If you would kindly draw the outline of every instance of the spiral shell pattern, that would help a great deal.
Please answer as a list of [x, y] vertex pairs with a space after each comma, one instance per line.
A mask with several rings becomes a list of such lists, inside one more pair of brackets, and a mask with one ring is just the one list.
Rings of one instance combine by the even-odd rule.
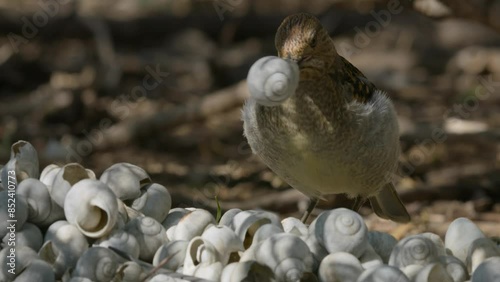
[[329, 253], [333, 253], [342, 251], [351, 253], [359, 258], [366, 248], [366, 245], [368, 241], [368, 231], [366, 225], [360, 215], [350, 210], [343, 208], [333, 210], [324, 212], [310, 225], [310, 233], [315, 235], [317, 240]]
[[412, 264], [421, 265], [425, 265], [429, 264], [438, 260], [438, 249], [431, 240], [423, 236], [419, 235], [414, 235], [405, 238], [398, 243], [394, 248], [389, 259], [389, 265], [399, 267], [404, 267]]
[[299, 82], [299, 69], [296, 63], [273, 56], [266, 56], [255, 62], [250, 69], [247, 78], [248, 88], [252, 98], [259, 104], [270, 107], [276, 106], [281, 104], [292, 95], [294, 94]]

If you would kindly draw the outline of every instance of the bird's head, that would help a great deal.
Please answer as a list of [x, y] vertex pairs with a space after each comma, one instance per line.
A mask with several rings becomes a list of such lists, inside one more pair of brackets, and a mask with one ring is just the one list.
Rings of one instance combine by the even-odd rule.
[[278, 56], [284, 59], [290, 59], [297, 62], [301, 69], [310, 67], [317, 68], [328, 67], [324, 65], [333, 62], [337, 54], [334, 45], [327, 32], [323, 27], [317, 18], [309, 14], [303, 13], [299, 13], [287, 17], [280, 25], [276, 34], [275, 41], [275, 45], [278, 52]]

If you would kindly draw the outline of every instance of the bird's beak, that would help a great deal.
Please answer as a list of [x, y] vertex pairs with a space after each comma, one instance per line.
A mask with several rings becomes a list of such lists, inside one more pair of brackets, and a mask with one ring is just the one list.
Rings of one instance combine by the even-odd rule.
[[287, 59], [296, 63], [300, 66], [301, 64], [302, 63], [310, 59], [311, 58], [310, 56], [300, 57], [292, 57], [292, 56], [288, 54], [285, 58], [286, 59]]

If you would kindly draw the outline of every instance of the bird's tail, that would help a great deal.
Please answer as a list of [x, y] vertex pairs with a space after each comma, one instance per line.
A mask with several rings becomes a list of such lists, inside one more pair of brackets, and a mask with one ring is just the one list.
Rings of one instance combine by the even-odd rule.
[[406, 223], [411, 220], [410, 216], [401, 200], [398, 195], [392, 183], [387, 183], [377, 195], [369, 198], [372, 208], [379, 217], [401, 223]]

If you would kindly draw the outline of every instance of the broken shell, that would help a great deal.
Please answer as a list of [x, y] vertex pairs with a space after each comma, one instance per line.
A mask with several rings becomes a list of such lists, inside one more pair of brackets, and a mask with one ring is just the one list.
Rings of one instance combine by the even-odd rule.
[[57, 174], [61, 168], [61, 167], [55, 164], [50, 164], [44, 168], [40, 174], [39, 180], [48, 187], [52, 185]]
[[402, 271], [398, 268], [386, 265], [383, 265], [378, 267], [368, 269], [361, 273], [361, 274], [358, 278], [357, 282], [377, 282], [381, 281], [388, 282], [411, 282]]
[[294, 217], [287, 217], [281, 221], [281, 223], [283, 227], [284, 232], [294, 234], [300, 236], [307, 236], [309, 232], [308, 227], [300, 220]]
[[438, 261], [438, 252], [437, 248], [433, 242], [429, 239], [423, 236], [419, 235], [412, 235], [401, 240], [394, 248], [389, 259], [389, 265], [394, 266], [401, 268], [410, 265], [414, 264], [421, 265], [426, 265]]
[[104, 237], [100, 238], [96, 243], [98, 245], [102, 247], [112, 247], [125, 253], [129, 255], [133, 258], [137, 259], [139, 258], [140, 248], [138, 241], [135, 236], [121, 229], [117, 229], [112, 232]]
[[105, 182], [120, 200], [131, 200], [135, 199], [141, 195], [140, 189], [145, 185], [151, 183], [151, 179], [144, 169], [129, 163], [116, 163], [105, 170], [100, 177], [100, 181]]
[[459, 259], [463, 262], [466, 263], [467, 254], [470, 247], [473, 242], [477, 239], [486, 237], [482, 231], [470, 220], [462, 217], [454, 220], [449, 226], [446, 233], [445, 238], [445, 247], [451, 251], [453, 255]]
[[139, 258], [147, 262], [152, 262], [154, 256], [159, 247], [168, 241], [165, 229], [161, 224], [152, 218], [148, 217], [139, 217], [132, 220], [124, 226], [124, 230], [134, 236], [137, 240], [139, 244]]
[[222, 270], [222, 264], [219, 260], [219, 255], [217, 250], [211, 243], [199, 236], [197, 236], [190, 241], [188, 245], [182, 271], [186, 275], [191, 275], [202, 278], [217, 281], [219, 281]]
[[362, 268], [360, 261], [356, 257], [349, 253], [343, 252], [338, 252], [330, 254], [323, 259], [319, 267], [318, 276], [319, 280], [323, 282], [334, 282], [351, 281], [355, 281], [360, 276], [363, 271], [363, 266]]
[[259, 104], [270, 107], [279, 105], [294, 94], [299, 82], [299, 69], [296, 63], [273, 56], [267, 56], [260, 59], [253, 64], [250, 69], [247, 78], [248, 88], [252, 98]]
[[231, 225], [233, 229], [237, 235], [243, 243], [246, 250], [251, 245], [255, 232], [262, 226], [266, 224], [272, 224], [278, 227], [282, 232], [283, 228], [279, 218], [276, 214], [269, 212], [263, 211], [259, 211], [250, 210], [237, 213], [232, 219]]
[[170, 270], [175, 271], [182, 266], [184, 262], [189, 241], [179, 240], [176, 241], [172, 241], [164, 244], [156, 251], [152, 264], [157, 267], [163, 260], [170, 257], [166, 263], [162, 267]]
[[225, 212], [221, 217], [219, 221], [219, 225], [224, 225], [229, 227], [234, 230], [233, 226], [232, 225], [234, 216], [243, 210], [235, 208], [234, 208]]
[[287, 233], [280, 233], [274, 235], [263, 241], [256, 246], [255, 255], [256, 261], [269, 267], [274, 272], [277, 281], [298, 281], [302, 277], [303, 273], [312, 271], [313, 260], [311, 252], [305, 242], [295, 235]]
[[124, 261], [119, 258], [114, 252], [106, 248], [97, 246], [88, 249], [79, 259], [71, 276], [78, 277], [87, 278], [97, 282], [105, 282], [110, 281], [113, 279], [118, 268]]
[[[1, 182], [4, 189], [7, 190], [9, 179], [11, 182], [16, 179], [16, 183], [20, 183], [23, 180], [29, 178], [39, 178], [39, 164], [38, 157], [37, 153], [35, 149], [30, 143], [26, 141], [21, 140], [11, 145], [11, 150], [10, 159], [5, 166], [1, 171]], [[12, 172], [16, 172], [13, 175]]]
[[265, 224], [259, 227], [255, 233], [254, 233], [252, 242], [250, 246], [242, 253], [239, 261], [242, 262], [247, 261], [254, 260], [256, 259], [255, 254], [255, 252], [259, 243], [272, 236], [279, 233], [283, 233], [283, 230], [279, 227], [275, 225], [271, 224]]
[[17, 194], [24, 197], [26, 199], [28, 206], [28, 221], [43, 227], [48, 226], [58, 220], [64, 219], [64, 212], [63, 208], [54, 202], [49, 193], [48, 187], [40, 181], [32, 178], [27, 178], [18, 185]]
[[97, 238], [102, 237], [111, 232], [115, 225], [118, 215], [118, 206], [116, 197], [107, 185], [98, 180], [84, 179], [75, 184], [67, 194], [64, 203], [64, 210], [66, 218], [68, 222], [75, 225], [85, 235], [92, 238]]
[[155, 219], [159, 222], [162, 222], [166, 217], [171, 207], [171, 197], [166, 187], [156, 183], [148, 184], [148, 185], [141, 189], [141, 195], [133, 201], [130, 205], [130, 207], [140, 212], [146, 216], [151, 217]]
[[54, 178], [53, 184], [47, 186], [52, 199], [56, 202], [59, 206], [64, 207], [64, 203], [67, 193], [71, 190], [72, 186], [81, 180], [91, 178], [89, 179], [95, 180], [95, 174], [91, 171], [76, 163], [67, 164], [60, 169]]
[[243, 246], [243, 242], [239, 239], [232, 229], [226, 226], [217, 226], [214, 225], [207, 227], [201, 236], [204, 240], [210, 242], [214, 246], [218, 253], [219, 257], [218, 261], [220, 261], [223, 265], [227, 264], [232, 253], [244, 250]]
[[88, 242], [84, 235], [80, 232], [76, 226], [70, 224], [66, 221], [61, 220], [54, 223], [48, 228], [45, 234], [45, 244], [41, 247], [39, 252], [40, 258], [48, 262], [54, 270], [57, 279], [63, 276], [64, 272], [68, 269], [74, 267], [80, 257], [88, 248]]
[[17, 231], [14, 237], [9, 235], [13, 233], [8, 233], [3, 239], [3, 246], [1, 247], [8, 248], [15, 240], [15, 244], [19, 246], [25, 246], [30, 248], [37, 252], [43, 244], [43, 236], [39, 228], [35, 225], [26, 221], [21, 230]]
[[319, 242], [329, 253], [341, 252], [348, 252], [359, 258], [363, 254], [368, 244], [368, 233], [366, 225], [360, 215], [350, 210], [343, 208], [340, 208], [323, 212], [313, 221], [309, 227], [310, 234], [314, 234]]
[[179, 220], [178, 224], [170, 228], [171, 236], [170, 240], [185, 240], [189, 241], [193, 238], [202, 234], [206, 227], [211, 224], [215, 224], [215, 218], [208, 211], [201, 209], [198, 209], [186, 214]]

